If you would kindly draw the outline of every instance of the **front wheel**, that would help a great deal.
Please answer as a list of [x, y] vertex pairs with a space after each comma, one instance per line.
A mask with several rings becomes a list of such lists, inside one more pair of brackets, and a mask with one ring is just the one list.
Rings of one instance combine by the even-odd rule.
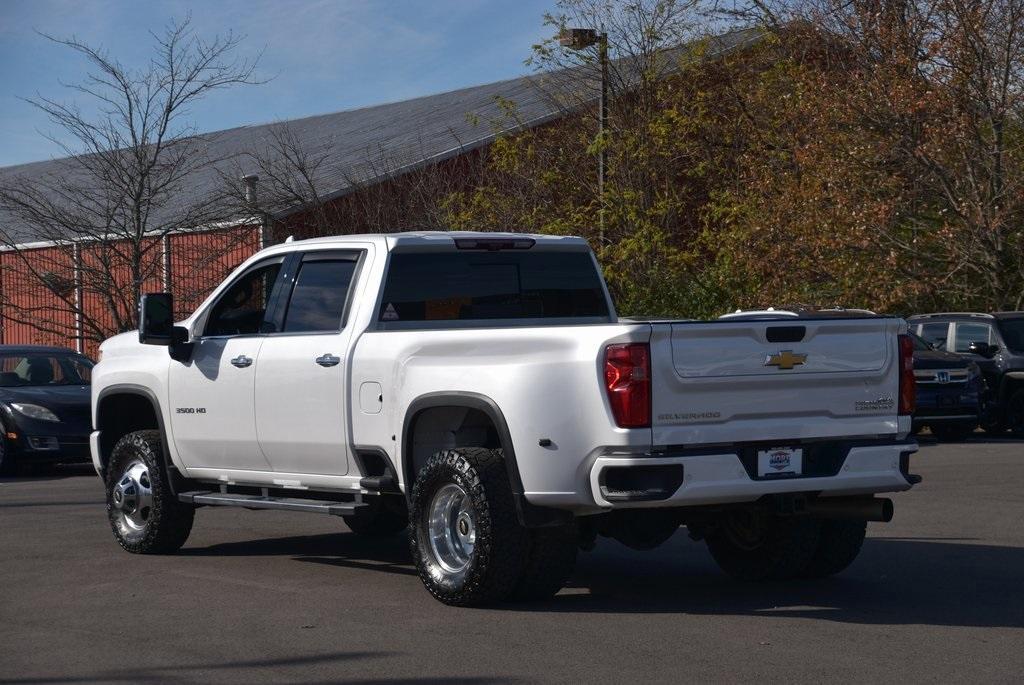
[[1004, 434], [1006, 430], [1006, 426], [1002, 415], [994, 411], [992, 411], [983, 416], [980, 422], [980, 427], [986, 434], [994, 436], [1000, 436]]
[[171, 553], [177, 551], [187, 540], [193, 524], [194, 507], [178, 501], [165, 480], [162, 466], [163, 450], [160, 431], [144, 430], [130, 433], [119, 440], [113, 448], [107, 470], [107, 513], [114, 536], [122, 548], [132, 553], [147, 554]]
[[971, 423], [936, 423], [931, 426], [931, 430], [936, 439], [943, 442], [960, 442], [965, 440], [974, 432], [975, 424]]
[[726, 513], [706, 532], [705, 539], [712, 557], [723, 571], [740, 580], [790, 579], [801, 575], [810, 565], [818, 548], [821, 526], [818, 520], [801, 517], [779, 517], [754, 509], [737, 509]]
[[8, 476], [13, 475], [17, 472], [17, 467], [11, 447], [5, 435], [0, 435], [0, 476]]
[[1024, 437], [1024, 389], [1017, 389], [1010, 397], [1006, 405], [1005, 418], [1007, 426], [1015, 437]]
[[472, 606], [512, 599], [539, 599], [556, 594], [571, 573], [575, 560], [577, 541], [574, 527], [527, 529], [519, 523], [502, 451], [483, 448], [458, 448], [435, 453], [421, 469], [414, 484], [410, 512], [410, 548], [422, 582], [435, 598], [449, 605]]

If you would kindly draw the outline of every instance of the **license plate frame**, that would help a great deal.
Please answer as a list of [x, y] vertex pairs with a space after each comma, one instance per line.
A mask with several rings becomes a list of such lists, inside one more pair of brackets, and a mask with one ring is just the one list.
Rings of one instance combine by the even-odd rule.
[[759, 478], [769, 478], [800, 477], [803, 472], [803, 447], [785, 446], [780, 446], [757, 450], [757, 474]]

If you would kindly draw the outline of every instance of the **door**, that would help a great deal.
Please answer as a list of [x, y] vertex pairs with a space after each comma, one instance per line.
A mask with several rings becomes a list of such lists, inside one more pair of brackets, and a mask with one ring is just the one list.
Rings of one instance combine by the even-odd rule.
[[211, 307], [193, 349], [191, 359], [185, 363], [171, 362], [169, 374], [169, 397], [173, 441], [186, 467], [266, 471], [271, 469], [260, 450], [255, 430], [254, 397], [256, 365], [264, 340], [263, 329], [274, 287], [281, 273], [284, 256], [257, 263], [240, 275], [224, 290]]
[[973, 354], [970, 350], [970, 345], [972, 342], [991, 343], [992, 332], [990, 327], [987, 323], [957, 322], [955, 326], [955, 344], [952, 351], [961, 354], [970, 354], [973, 359], [980, 359], [979, 355]]
[[347, 378], [348, 352], [351, 335], [345, 321], [352, 286], [362, 252], [332, 250], [304, 253], [290, 285], [290, 297], [282, 296], [281, 332], [267, 336], [260, 351], [255, 390], [256, 430], [262, 450], [274, 470], [280, 473], [327, 475], [347, 475], [349, 466], [347, 411]]
[[954, 345], [951, 350], [966, 357], [977, 364], [990, 387], [994, 389], [999, 388], [999, 372], [998, 361], [993, 358], [975, 354], [970, 351], [970, 343], [977, 342], [991, 344], [995, 342], [994, 333], [990, 324], [986, 323], [966, 322], [956, 322], [954, 333]]
[[928, 322], [920, 325], [917, 334], [938, 350], [947, 350], [950, 337], [950, 329], [952, 324], [949, 322]]

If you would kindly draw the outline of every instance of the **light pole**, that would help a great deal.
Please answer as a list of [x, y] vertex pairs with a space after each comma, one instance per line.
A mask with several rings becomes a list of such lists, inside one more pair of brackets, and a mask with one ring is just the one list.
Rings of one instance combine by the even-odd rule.
[[608, 118], [608, 33], [590, 28], [566, 28], [559, 35], [559, 45], [575, 50], [582, 50], [594, 45], [598, 46], [599, 59], [601, 71], [601, 90], [599, 108], [599, 154], [598, 165], [599, 217], [599, 251], [603, 251], [605, 240], [605, 194], [604, 189], [607, 164], [607, 142], [605, 138]]

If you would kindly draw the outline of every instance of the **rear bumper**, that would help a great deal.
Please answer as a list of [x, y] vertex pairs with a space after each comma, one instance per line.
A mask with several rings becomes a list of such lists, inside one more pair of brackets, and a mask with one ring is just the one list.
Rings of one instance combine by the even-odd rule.
[[[755, 501], [766, 495], [793, 493], [819, 493], [826, 496], [861, 495], [908, 490], [912, 486], [906, 472], [909, 454], [917, 451], [917, 442], [906, 442], [850, 446], [835, 475], [809, 476], [780, 479], [759, 479], [751, 476], [741, 457], [742, 450], [724, 449], [720, 452], [658, 456], [603, 456], [596, 459], [589, 473], [589, 484], [592, 497], [599, 507], [606, 509], [695, 506]], [[656, 495], [656, 499], [640, 496], [632, 501], [609, 491], [606, 484], [609, 473], [623, 473], [623, 469], [646, 469], [646, 478], [650, 481], [651, 467], [661, 467], [664, 496]], [[680, 467], [682, 471], [678, 486], [673, 487]]]

